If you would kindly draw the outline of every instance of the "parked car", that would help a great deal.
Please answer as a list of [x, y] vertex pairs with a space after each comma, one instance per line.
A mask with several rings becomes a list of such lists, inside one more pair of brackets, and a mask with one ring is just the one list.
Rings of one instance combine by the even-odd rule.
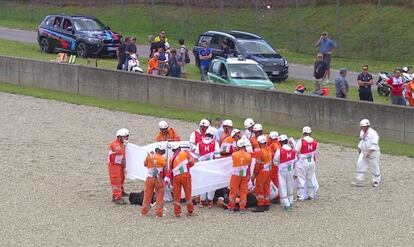
[[226, 59], [219, 57], [213, 60], [209, 68], [207, 75], [208, 81], [210, 82], [226, 84], [261, 89], [275, 90], [275, 87], [261, 67], [256, 61], [239, 56], [240, 57], [234, 58], [228, 58]]
[[49, 53], [56, 51], [73, 53], [80, 57], [88, 57], [92, 55], [101, 56], [115, 56], [117, 48], [118, 48], [121, 42], [121, 36], [111, 30], [95, 17], [86, 16], [50, 15], [45, 17], [38, 27], [38, 42], [42, 51]]
[[271, 80], [286, 80], [288, 77], [288, 62], [274, 49], [264, 40], [260, 36], [246, 32], [236, 31], [224, 32], [212, 31], [208, 31], [199, 36], [193, 49], [193, 53], [195, 57], [195, 64], [199, 67], [199, 62], [198, 51], [201, 46], [201, 42], [205, 40], [213, 51], [213, 58], [217, 56], [223, 56], [223, 53], [221, 45], [223, 40], [227, 41], [231, 54], [236, 57], [241, 55], [248, 59], [251, 59], [262, 65], [263, 69]]

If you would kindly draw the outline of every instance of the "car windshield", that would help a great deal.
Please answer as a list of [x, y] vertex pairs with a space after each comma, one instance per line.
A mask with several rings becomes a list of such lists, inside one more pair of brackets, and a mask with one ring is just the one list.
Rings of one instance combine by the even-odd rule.
[[257, 39], [255, 40], [238, 40], [238, 44], [242, 47], [243, 50], [250, 54], [276, 54], [275, 50], [263, 40]]
[[253, 64], [230, 64], [229, 67], [230, 72], [230, 76], [235, 79], [254, 79], [263, 80], [268, 79], [267, 76], [259, 65]]
[[100, 31], [105, 29], [105, 26], [101, 23], [93, 19], [86, 18], [84, 19], [75, 19], [74, 21], [74, 25], [76, 29], [76, 30], [81, 31], [90, 30], [94, 30], [92, 31], [98, 30]]

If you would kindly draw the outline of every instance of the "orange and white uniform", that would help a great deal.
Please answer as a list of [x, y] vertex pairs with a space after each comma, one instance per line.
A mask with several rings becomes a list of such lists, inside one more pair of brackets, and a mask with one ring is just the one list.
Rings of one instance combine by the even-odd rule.
[[414, 81], [410, 81], [407, 85], [406, 83], [405, 97], [407, 101], [409, 104], [409, 106], [414, 107]]
[[231, 137], [231, 132], [228, 133], [226, 132], [224, 130], [219, 138], [219, 145], [221, 145], [224, 140], [229, 137]]
[[256, 179], [255, 186], [255, 192], [257, 200], [258, 206], [270, 205], [270, 184], [271, 180], [270, 176], [272, 168], [272, 156], [270, 148], [266, 146], [261, 147], [257, 154], [256, 162], [254, 170], [254, 175]]
[[154, 192], [156, 193], [156, 215], [160, 217], [164, 216], [163, 215], [164, 191], [164, 169], [167, 164], [167, 159], [160, 154], [157, 153], [153, 154], [149, 154], [144, 162], [144, 166], [147, 167], [148, 171], [146, 180], [144, 188], [144, 196], [143, 203], [141, 209], [141, 215], [147, 215], [149, 210], [152, 197]]
[[[259, 154], [258, 152], [260, 151], [260, 147], [258, 141], [257, 142], [257, 137], [253, 134], [251, 138], [249, 140], [251, 144], [252, 152], [251, 151], [252, 157], [253, 158], [258, 158]], [[250, 150], [246, 150], [249, 152], [250, 152]]]
[[236, 147], [236, 143], [233, 137], [229, 136], [225, 138], [220, 145], [220, 153], [221, 157], [226, 157], [231, 156]]
[[232, 154], [233, 165], [232, 170], [232, 175], [230, 181], [230, 186], [229, 203], [228, 208], [232, 210], [235, 208], [235, 204], [238, 191], [240, 194], [240, 201], [239, 205], [241, 210], [245, 210], [246, 205], [247, 201], [248, 185], [249, 177], [250, 166], [252, 159], [251, 154], [242, 149], [237, 151]]
[[125, 178], [125, 146], [119, 139], [115, 139], [114, 141], [110, 143], [109, 147], [108, 162], [109, 174], [112, 191], [113, 200], [117, 200], [122, 198], [122, 193], [124, 190], [123, 186]]
[[177, 133], [173, 128], [169, 127], [166, 133], [164, 133], [161, 131], [160, 131], [157, 133], [155, 138], [156, 142], [169, 141], [180, 141], [181, 139], [179, 135]]
[[194, 207], [191, 197], [191, 189], [192, 191], [191, 183], [191, 179], [190, 168], [195, 164], [195, 160], [191, 154], [188, 151], [184, 150], [175, 153], [172, 158], [170, 162], [170, 172], [166, 175], [172, 180], [173, 188], [174, 214], [178, 217], [181, 213], [181, 208], [180, 204], [181, 198], [181, 190], [184, 190], [188, 213], [193, 213]]
[[288, 144], [286, 144], [276, 151], [274, 158], [274, 164], [278, 167], [279, 193], [282, 204], [286, 207], [292, 206], [293, 201], [293, 185], [294, 187], [293, 178], [294, 164], [296, 156], [295, 150], [291, 148]]

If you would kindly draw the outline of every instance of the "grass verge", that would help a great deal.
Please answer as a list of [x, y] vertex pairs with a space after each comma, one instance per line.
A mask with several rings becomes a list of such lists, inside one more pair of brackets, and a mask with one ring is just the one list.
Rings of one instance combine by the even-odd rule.
[[[50, 90], [16, 85], [5, 83], [0, 83], [0, 91], [8, 93], [30, 96], [44, 99], [61, 101], [74, 104], [92, 106], [110, 110], [157, 117], [177, 119], [192, 122], [197, 122], [207, 115], [201, 112], [185, 111], [174, 108], [160, 107], [148, 104], [125, 101], [120, 101], [103, 99]], [[314, 137], [321, 142], [326, 143], [335, 144], [356, 149], [358, 138], [357, 133], [354, 135], [343, 135], [322, 131], [314, 131]], [[387, 140], [381, 140], [381, 151], [388, 154], [404, 156], [414, 157], [414, 145], [404, 144]], [[300, 135], [300, 131], [294, 128], [265, 123], [265, 129], [268, 133], [271, 130], [276, 130], [280, 133], [284, 133], [297, 139]], [[219, 116], [233, 119], [235, 127], [243, 127], [243, 119], [230, 116]], [[220, 115], [210, 115], [212, 119]]]

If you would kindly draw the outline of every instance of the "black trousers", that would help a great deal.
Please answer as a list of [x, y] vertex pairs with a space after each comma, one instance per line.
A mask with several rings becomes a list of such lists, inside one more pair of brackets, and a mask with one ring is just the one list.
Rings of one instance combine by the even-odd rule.
[[372, 93], [371, 91], [367, 92], [368, 91], [362, 91], [362, 93], [360, 89], [359, 93], [359, 97], [361, 101], [369, 101], [373, 102], [373, 98]]

